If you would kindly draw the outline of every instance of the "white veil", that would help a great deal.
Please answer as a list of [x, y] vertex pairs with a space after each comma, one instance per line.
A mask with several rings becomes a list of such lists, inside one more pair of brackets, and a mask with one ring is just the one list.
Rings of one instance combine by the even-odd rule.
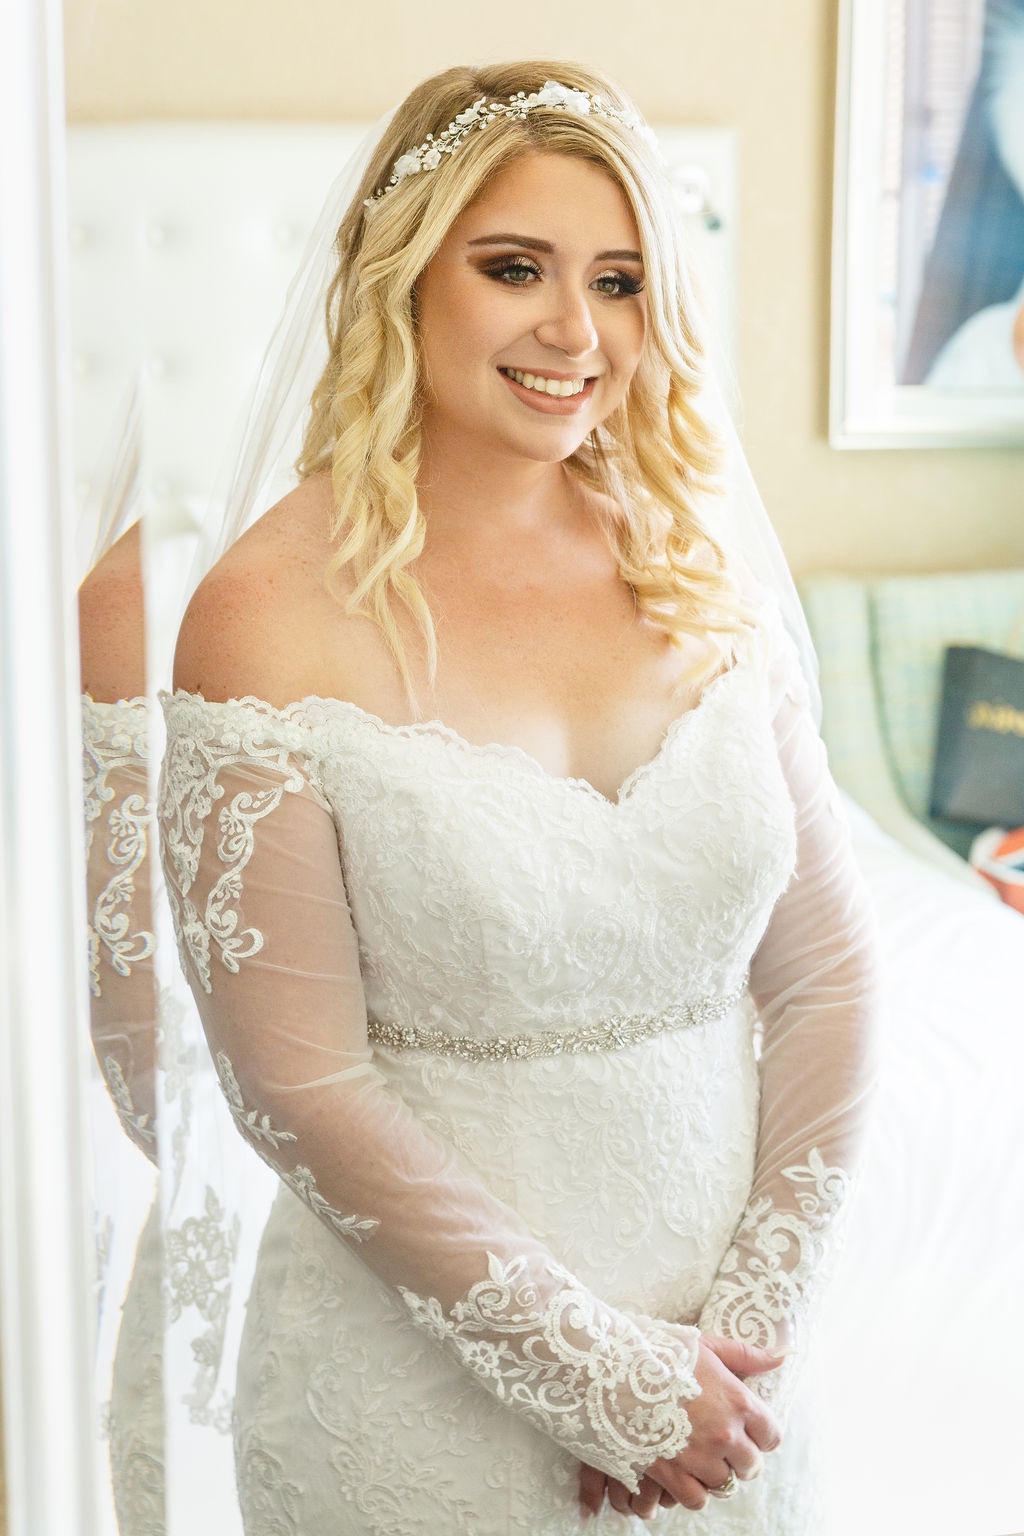
[[374, 152], [393, 115], [393, 108], [369, 130], [332, 183], [289, 287], [283, 309], [264, 354], [221, 494], [215, 495], [200, 534], [190, 584], [192, 590], [206, 572], [260, 513], [269, 507], [295, 484], [294, 464], [301, 446], [301, 435], [313, 391], [327, 361], [326, 295], [337, 264], [334, 240], [345, 212], [354, 198]]

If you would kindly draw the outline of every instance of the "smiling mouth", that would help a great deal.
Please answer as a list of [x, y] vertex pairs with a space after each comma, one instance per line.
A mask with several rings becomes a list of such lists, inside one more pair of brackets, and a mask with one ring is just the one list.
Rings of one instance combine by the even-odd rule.
[[522, 386], [535, 392], [555, 398], [568, 398], [582, 393], [588, 382], [587, 377], [567, 378], [561, 379], [535, 374], [517, 369], [504, 367], [498, 371]]

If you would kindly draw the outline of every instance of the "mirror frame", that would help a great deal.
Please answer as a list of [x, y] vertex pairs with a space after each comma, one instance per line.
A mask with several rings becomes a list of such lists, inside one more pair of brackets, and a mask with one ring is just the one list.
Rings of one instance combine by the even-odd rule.
[[81, 814], [79, 696], [67, 447], [68, 399], [62, 13], [59, 0], [8, 0], [0, 12], [0, 227], [7, 232], [0, 258], [0, 848], [0, 1333], [8, 1536], [99, 1536], [99, 1439], [91, 1387], [95, 1328], [84, 1111], [87, 1043], [84, 866]]

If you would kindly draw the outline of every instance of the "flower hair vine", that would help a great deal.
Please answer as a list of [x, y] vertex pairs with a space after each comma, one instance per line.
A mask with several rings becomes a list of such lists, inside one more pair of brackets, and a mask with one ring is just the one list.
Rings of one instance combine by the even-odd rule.
[[520, 120], [539, 108], [560, 109], [582, 118], [592, 115], [616, 122], [654, 142], [653, 132], [636, 113], [622, 111], [606, 103], [600, 96], [548, 80], [540, 90], [529, 94], [522, 91], [515, 93], [507, 103], [489, 101], [484, 94], [452, 121], [444, 131], [436, 136], [429, 134], [423, 143], [404, 153], [395, 161], [389, 181], [365, 200], [365, 206], [370, 209], [409, 176], [436, 169], [444, 156], [453, 154], [474, 129], [482, 129], [499, 117]]

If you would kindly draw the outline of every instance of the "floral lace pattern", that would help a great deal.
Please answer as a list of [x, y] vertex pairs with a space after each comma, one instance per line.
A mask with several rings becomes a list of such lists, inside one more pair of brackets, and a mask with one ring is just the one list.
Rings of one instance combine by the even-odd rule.
[[[310, 789], [337, 817], [370, 1017], [427, 1030], [442, 1027], [486, 1039], [514, 1032], [577, 1029], [604, 1017], [660, 1011], [679, 1002], [679, 976], [686, 976], [685, 999], [730, 993], [743, 983], [751, 954], [794, 864], [791, 807], [771, 745], [770, 721], [751, 696], [757, 692], [757, 675], [735, 667], [710, 684], [699, 706], [675, 720], [654, 760], [633, 772], [612, 803], [583, 780], [554, 778], [518, 747], [472, 744], [437, 722], [395, 728], [343, 701], [311, 698], [280, 712], [253, 698], [213, 705], [186, 694], [164, 697], [169, 737], [161, 785], [161, 829], [180, 946], [208, 991], [211, 950], [220, 950], [226, 968], [259, 952], [264, 937], [247, 926], [241, 910], [243, 881], [259, 824], [286, 796]], [[233, 797], [218, 812], [220, 873], [201, 914], [189, 898], [212, 813], [225, 794], [217, 778], [235, 765], [265, 777], [266, 790]], [[634, 839], [649, 839], [656, 826], [664, 860], [688, 871], [666, 903], [662, 869], [639, 860]], [[580, 891], [592, 888], [596, 899], [581, 910]], [[494, 843], [482, 869], [479, 848]], [[453, 768], [465, 793], [453, 795]], [[528, 955], [527, 990], [519, 972]]]
[[515, 1406], [522, 1415], [558, 1443], [567, 1443], [580, 1458], [600, 1464], [636, 1490], [639, 1472], [660, 1457], [673, 1458], [688, 1444], [691, 1425], [682, 1403], [700, 1394], [693, 1374], [699, 1336], [696, 1329], [660, 1325], [655, 1337], [597, 1310], [592, 1299], [565, 1270], [560, 1272], [562, 1284], [541, 1307], [536, 1287], [523, 1258], [504, 1264], [493, 1254], [489, 1256], [489, 1278], [476, 1284], [447, 1316], [436, 1298], [423, 1299], [399, 1288], [416, 1322], [438, 1341], [449, 1345], [461, 1362], [501, 1400]]
[[204, 1215], [189, 1217], [178, 1226], [168, 1227], [164, 1233], [164, 1264], [166, 1299], [166, 1324], [174, 1325], [192, 1308], [208, 1326], [191, 1340], [197, 1371], [195, 1386], [185, 1399], [192, 1422], [211, 1424], [226, 1432], [229, 1426], [230, 1408], [214, 1396], [226, 1322], [231, 1270], [237, 1251], [239, 1229], [237, 1221], [225, 1222], [225, 1213], [212, 1189], [207, 1188]]
[[152, 933], [133, 924], [135, 880], [148, 855], [148, 825], [152, 811], [146, 795], [134, 788], [117, 800], [119, 779], [130, 769], [134, 785], [148, 773], [148, 721], [144, 699], [103, 706], [86, 697], [83, 701], [83, 771], [87, 858], [94, 859], [93, 843], [105, 808], [107, 841], [103, 852], [111, 873], [104, 881], [91, 880], [91, 912], [88, 932], [90, 981], [94, 997], [101, 994], [100, 963], [102, 953], [118, 976], [127, 977], [136, 963], [152, 956], [154, 941]]
[[[817, 1149], [811, 1150], [806, 1164], [785, 1167], [781, 1174], [793, 1190], [794, 1209], [779, 1208], [768, 1195], [752, 1195], [732, 1244], [721, 1262], [714, 1287], [700, 1318], [702, 1331], [744, 1341], [772, 1352], [780, 1348], [798, 1354], [805, 1341], [807, 1320], [828, 1276], [839, 1248], [839, 1214], [848, 1197], [850, 1181], [845, 1169], [827, 1166]], [[788, 1362], [781, 1370], [754, 1380], [752, 1385], [759, 1395], [781, 1405], [790, 1395], [795, 1366]]]
[[155, 1150], [157, 1138], [150, 1114], [137, 1111], [133, 1101], [130, 1088], [119, 1063], [113, 1055], [105, 1055], [101, 1064], [104, 1077], [109, 1089], [121, 1124], [128, 1136], [144, 1151]]
[[[339, 1236], [357, 1242], [365, 1241], [379, 1226], [379, 1221], [351, 1215], [344, 1215], [330, 1204], [318, 1190], [315, 1177], [309, 1168], [299, 1165], [290, 1170], [273, 1161], [272, 1165], [284, 1181], [305, 1204]], [[247, 1110], [229, 1058], [224, 1052], [217, 1052], [215, 1059], [218, 1074], [234, 1120], [241, 1133], [264, 1157], [268, 1157], [267, 1148], [278, 1151], [283, 1144], [298, 1140], [293, 1133], [274, 1129], [267, 1114], [261, 1115], [255, 1110]]]
[[[291, 758], [300, 734], [294, 730], [287, 745], [268, 737], [262, 722], [255, 718], [242, 731], [228, 730], [220, 738], [194, 735], [171, 738], [162, 769], [161, 805], [171, 811], [162, 824], [162, 846], [172, 874], [169, 890], [183, 967], [191, 962], [203, 987], [209, 992], [211, 953], [216, 952], [228, 971], [237, 971], [239, 962], [259, 952], [264, 940], [258, 931], [240, 926], [238, 906], [244, 871], [253, 851], [256, 825], [275, 810], [285, 793], [298, 793], [306, 783], [300, 766]], [[273, 782], [262, 792], [237, 794], [217, 813], [218, 855], [224, 870], [207, 897], [201, 914], [189, 898], [203, 846], [206, 822], [224, 792], [217, 778], [225, 767], [240, 763], [262, 765], [277, 772]]]
[[128, 1536], [166, 1536], [165, 1494], [166, 1490], [165, 1468], [158, 1451], [131, 1427], [118, 1421], [111, 1433], [110, 1457], [119, 1527]]

